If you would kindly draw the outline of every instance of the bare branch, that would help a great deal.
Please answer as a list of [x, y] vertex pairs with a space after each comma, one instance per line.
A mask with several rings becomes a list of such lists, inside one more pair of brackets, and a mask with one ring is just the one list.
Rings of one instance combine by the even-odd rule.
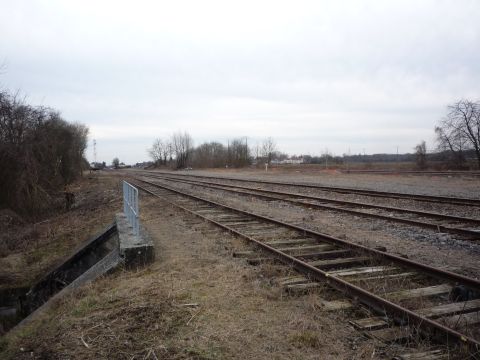
[[464, 160], [463, 151], [473, 149], [476, 155], [479, 168], [480, 166], [480, 102], [475, 102], [465, 99], [457, 102], [447, 107], [448, 111], [446, 117], [441, 120], [435, 130], [437, 137], [437, 142], [440, 150], [449, 149], [452, 153], [456, 162], [461, 164]]

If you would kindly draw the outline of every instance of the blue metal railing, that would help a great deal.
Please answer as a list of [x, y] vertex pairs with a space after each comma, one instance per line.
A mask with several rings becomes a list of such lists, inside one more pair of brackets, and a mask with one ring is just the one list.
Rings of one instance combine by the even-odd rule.
[[133, 234], [137, 237], [139, 234], [139, 222], [138, 199], [138, 189], [133, 186], [127, 182], [123, 180], [123, 198], [124, 212], [133, 229]]

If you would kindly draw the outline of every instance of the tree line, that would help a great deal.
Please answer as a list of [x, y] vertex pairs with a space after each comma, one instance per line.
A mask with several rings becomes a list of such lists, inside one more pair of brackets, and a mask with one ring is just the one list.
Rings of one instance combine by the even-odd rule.
[[[426, 169], [430, 163], [449, 169], [469, 169], [473, 160], [480, 169], [480, 102], [463, 99], [448, 106], [446, 116], [438, 121], [435, 127], [436, 141], [437, 145], [434, 152], [427, 153], [427, 145], [423, 140], [413, 148], [413, 154], [382, 154], [364, 155], [366, 154], [335, 156], [328, 152], [320, 156], [300, 155], [304, 163], [341, 165], [346, 163], [397, 162], [401, 161], [414, 162], [419, 169]], [[191, 136], [187, 133], [178, 132], [169, 137], [156, 139], [148, 152], [157, 166], [167, 166], [179, 169], [191, 167], [200, 168], [241, 167], [253, 164], [269, 164], [274, 160], [283, 160], [290, 157], [278, 151], [275, 141], [269, 137], [254, 146], [248, 143], [247, 138], [238, 138], [228, 141], [226, 145], [216, 141], [202, 143], [196, 147]]]
[[158, 138], [154, 140], [152, 147], [147, 150], [149, 155], [157, 166], [167, 166], [178, 169], [182, 169], [191, 167], [200, 168], [208, 168], [231, 167], [237, 168], [246, 166], [256, 163], [270, 163], [278, 152], [275, 141], [270, 137], [252, 147], [248, 142], [248, 138], [237, 138], [227, 141], [227, 144], [223, 144], [217, 141], [205, 142], [195, 147], [193, 139], [187, 132], [177, 132], [167, 138]]
[[88, 129], [85, 125], [78, 123], [70, 123], [63, 119], [58, 111], [44, 106], [31, 106], [18, 94], [13, 94], [7, 91], [0, 91], [0, 208], [7, 207], [26, 215], [34, 216], [49, 208], [54, 202], [55, 194], [80, 176], [88, 164], [84, 158], [84, 153], [87, 146]]

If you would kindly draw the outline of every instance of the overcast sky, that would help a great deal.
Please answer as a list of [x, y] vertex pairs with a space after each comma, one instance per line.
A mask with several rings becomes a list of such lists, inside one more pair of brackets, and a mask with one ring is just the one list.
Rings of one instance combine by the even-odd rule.
[[[31, 103], [51, 106], [59, 110], [67, 120], [83, 122], [90, 127], [90, 140], [97, 139], [98, 160], [110, 162], [115, 155], [127, 163], [148, 160], [146, 150], [156, 137], [166, 137], [177, 130], [188, 131], [197, 144], [215, 139], [225, 143], [229, 137], [249, 136], [250, 144], [272, 135], [280, 150], [290, 153], [321, 154], [327, 148], [335, 154], [393, 152], [409, 152], [423, 139], [433, 148], [435, 122], [444, 115], [448, 104], [461, 98], [480, 99], [480, 0], [396, 1], [260, 1], [46, 1], [0, 0], [0, 62], [4, 63], [0, 84], [3, 89], [21, 90]], [[91, 145], [87, 151], [88, 159], [94, 159]]]

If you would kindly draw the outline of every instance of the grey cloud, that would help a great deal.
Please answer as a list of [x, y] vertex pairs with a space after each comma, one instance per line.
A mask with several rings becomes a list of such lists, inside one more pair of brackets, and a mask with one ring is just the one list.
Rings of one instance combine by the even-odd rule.
[[280, 149], [294, 153], [306, 152], [319, 153], [327, 147], [340, 155], [350, 147], [354, 153], [366, 148], [368, 152], [392, 151], [393, 143], [408, 151], [423, 138], [433, 146], [433, 125], [444, 113], [446, 104], [463, 97], [478, 98], [480, 48], [479, 2], [473, 0], [449, 1], [365, 1], [227, 2], [223, 1], [189, 2], [150, 2], [86, 1], [78, 2], [4, 1], [0, 18], [0, 58], [7, 61], [6, 73], [0, 76], [0, 85], [12, 89], [21, 88], [33, 103], [42, 103], [59, 108], [67, 119], [88, 123], [106, 161], [122, 150], [125, 161], [132, 162], [146, 159], [146, 150], [155, 136], [165, 136], [177, 129], [189, 131], [197, 141], [230, 138], [238, 135], [250, 136], [252, 141], [271, 135], [276, 137]]

